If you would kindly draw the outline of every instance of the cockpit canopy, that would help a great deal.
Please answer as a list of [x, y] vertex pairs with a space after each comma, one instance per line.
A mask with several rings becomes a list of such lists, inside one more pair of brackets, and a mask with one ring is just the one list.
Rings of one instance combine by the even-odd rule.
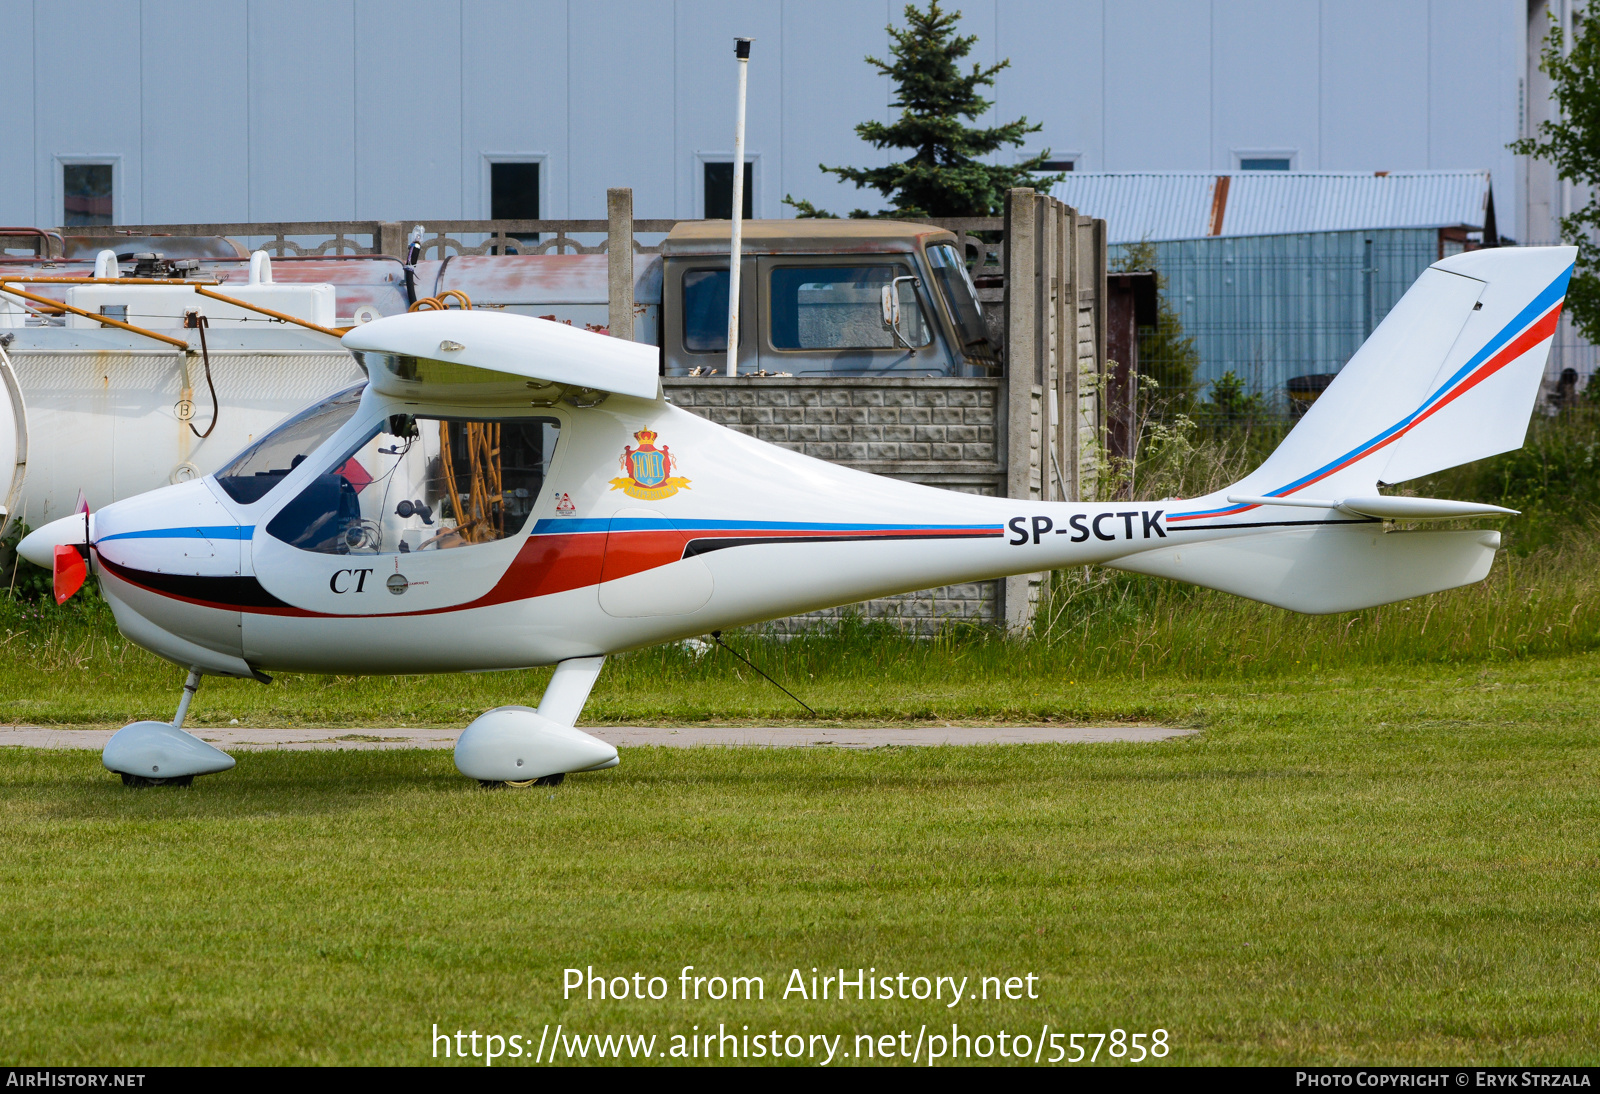
[[358, 410], [365, 384], [357, 384], [291, 417], [242, 452], [216, 474], [218, 485], [237, 503], [247, 505], [258, 501], [274, 488], [288, 473], [337, 432]]
[[268, 534], [298, 549], [327, 554], [413, 553], [493, 542], [523, 532], [541, 493], [559, 437], [560, 421], [553, 417], [501, 419], [394, 414], [330, 460], [329, 465], [266, 525]]
[[[325, 466], [266, 525], [267, 534], [301, 550], [330, 554], [406, 553], [447, 549], [501, 540], [523, 531], [536, 506], [555, 454], [561, 426], [559, 417], [498, 414], [437, 415], [398, 413], [378, 421], [349, 444], [317, 457]], [[357, 385], [292, 417], [236, 457], [217, 474], [217, 484], [236, 502], [249, 506], [267, 497], [291, 472], [326, 444], [357, 412], [365, 385]]]

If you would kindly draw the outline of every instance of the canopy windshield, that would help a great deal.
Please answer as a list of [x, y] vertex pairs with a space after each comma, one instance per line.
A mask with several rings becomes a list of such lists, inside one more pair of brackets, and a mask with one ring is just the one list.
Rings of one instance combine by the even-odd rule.
[[262, 498], [296, 466], [327, 440], [352, 417], [358, 407], [365, 384], [358, 384], [293, 416], [247, 448], [217, 474], [217, 482], [232, 499], [241, 504], [250, 504]]

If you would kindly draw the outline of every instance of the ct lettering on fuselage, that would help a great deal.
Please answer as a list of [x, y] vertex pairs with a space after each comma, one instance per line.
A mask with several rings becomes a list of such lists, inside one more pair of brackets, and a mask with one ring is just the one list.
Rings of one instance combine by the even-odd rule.
[[1042, 515], [1013, 517], [1007, 525], [1015, 538], [1008, 538], [1009, 545], [1039, 544], [1046, 534], [1069, 535], [1071, 543], [1081, 543], [1093, 538], [1104, 541], [1163, 538], [1167, 535], [1161, 525], [1164, 510], [1141, 511], [1111, 511], [1094, 514], [1073, 514], [1064, 526], [1056, 527], [1051, 517]]
[[329, 581], [330, 591], [336, 594], [343, 594], [351, 592], [363, 593], [366, 578], [375, 571], [371, 568], [363, 569], [343, 569], [335, 571]]

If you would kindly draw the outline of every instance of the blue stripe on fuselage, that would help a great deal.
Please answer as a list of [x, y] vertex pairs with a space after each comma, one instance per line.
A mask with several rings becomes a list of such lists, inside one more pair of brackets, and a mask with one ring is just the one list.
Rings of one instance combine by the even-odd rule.
[[[997, 524], [959, 525], [814, 523], [798, 522], [648, 518], [555, 518], [536, 521], [530, 535], [595, 533], [613, 531], [646, 531], [672, 527], [683, 531], [714, 530], [826, 532], [889, 532], [906, 530], [967, 531], [994, 531], [1001, 527]], [[97, 542], [131, 539], [183, 539], [250, 540], [255, 526], [196, 526], [128, 531], [99, 537]]]
[[130, 531], [98, 537], [96, 542], [106, 542], [125, 539], [197, 539], [220, 540], [248, 540], [253, 536], [254, 526], [235, 526], [198, 526]]
[[912, 530], [947, 531], [998, 531], [1002, 526], [998, 524], [951, 525], [917, 524], [866, 524], [697, 519], [631, 518], [570, 518], [542, 519], [536, 522], [531, 535], [588, 533], [614, 531], [642, 531], [673, 528], [683, 531], [714, 530], [825, 532], [888, 532]]

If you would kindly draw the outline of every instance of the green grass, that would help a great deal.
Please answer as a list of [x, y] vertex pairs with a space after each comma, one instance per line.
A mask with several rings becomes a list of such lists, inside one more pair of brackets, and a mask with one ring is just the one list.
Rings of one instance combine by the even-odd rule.
[[[876, 750], [624, 749], [622, 767], [549, 789], [485, 792], [456, 774], [448, 752], [246, 753], [235, 770], [183, 790], [125, 791], [90, 752], [0, 751], [0, 1060], [22, 1064], [429, 1063], [432, 1026], [533, 1036], [559, 1021], [570, 1032], [672, 1035], [717, 1026], [852, 1037], [959, 1024], [964, 1032], [1168, 1030], [1177, 1063], [1591, 1063], [1597, 1055], [1594, 974], [1600, 958], [1600, 543], [1581, 528], [1563, 527], [1502, 557], [1481, 585], [1366, 612], [1315, 619], [1137, 576], [1059, 574], [1039, 633], [1027, 642], [960, 628], [923, 642], [857, 622], [785, 643], [746, 633], [732, 640], [832, 722], [1156, 722], [1202, 729], [1200, 736], [1158, 744]], [[0, 596], [0, 721], [71, 726], [170, 716], [183, 673], [120, 640], [98, 600], [81, 596], [62, 608]], [[272, 685], [207, 679], [190, 716], [196, 725], [325, 725], [367, 737], [390, 725], [462, 725], [491, 705], [537, 701], [547, 670], [369, 680], [283, 675]], [[611, 659], [583, 723], [796, 722], [803, 711], [724, 654], [665, 647]], [[780, 1000], [791, 968], [960, 976], [1040, 976], [1040, 999], [962, 1004]], [[663, 1002], [562, 1000], [562, 969], [591, 966], [610, 975], [663, 975], [675, 994]], [[706, 974], [765, 976], [766, 1002], [682, 1002], [675, 995], [682, 965]]]
[[[1028, 696], [1017, 678], [926, 683], [916, 706], [931, 714], [971, 712], [976, 688], [1017, 707], [1179, 721], [1204, 728], [1200, 737], [1161, 744], [874, 750], [625, 749], [622, 767], [544, 790], [484, 792], [454, 773], [448, 752], [249, 753], [234, 771], [181, 790], [126, 791], [99, 768], [95, 753], [0, 750], [0, 1037], [8, 1063], [429, 1062], [431, 1026], [537, 1035], [546, 1022], [589, 1033], [686, 1033], [692, 1024], [845, 1035], [960, 1022], [964, 1031], [1168, 1029], [1175, 1063], [1590, 1062], [1595, 1058], [1594, 973], [1599, 957], [1600, 696], [1594, 654], [1489, 664], [1279, 672], [1273, 677], [1119, 679]], [[817, 1003], [776, 999], [791, 969], [843, 967], [915, 974], [1040, 975], [1040, 1000], [1002, 1003]], [[564, 967], [675, 976], [686, 963], [706, 974], [765, 976], [766, 1003], [562, 1001]]]

